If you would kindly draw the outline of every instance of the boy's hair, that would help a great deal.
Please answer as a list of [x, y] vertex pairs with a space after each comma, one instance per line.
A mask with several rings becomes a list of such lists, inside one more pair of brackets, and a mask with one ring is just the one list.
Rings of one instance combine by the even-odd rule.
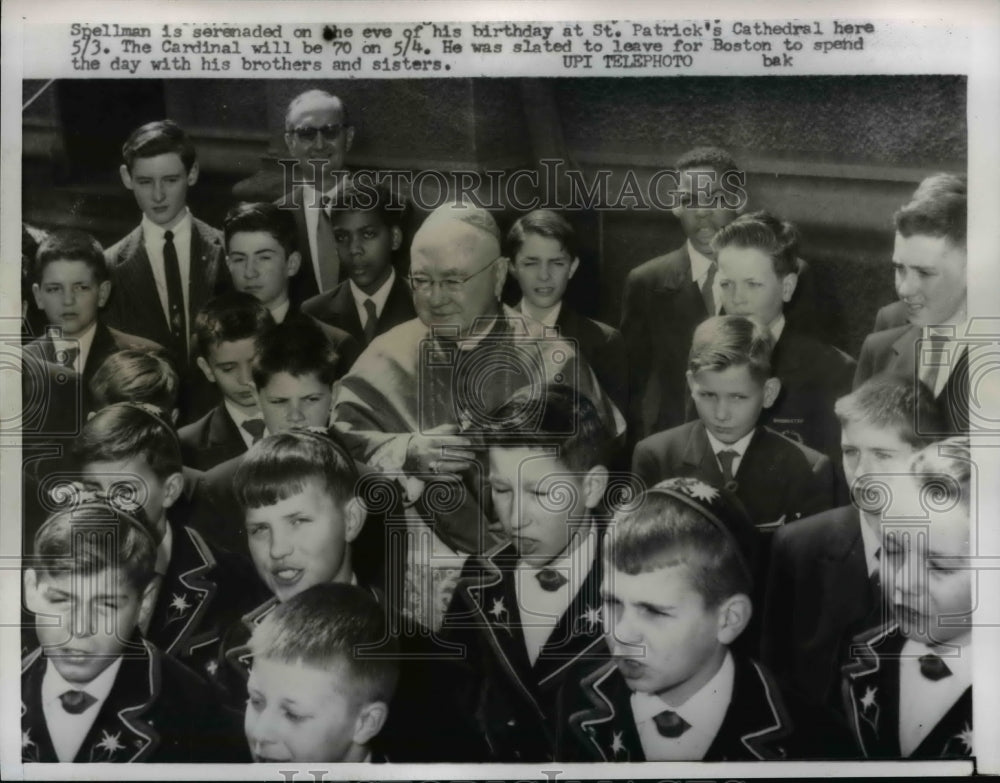
[[797, 270], [798, 233], [792, 224], [781, 220], [765, 211], [759, 211], [741, 216], [717, 232], [712, 240], [712, 247], [717, 253], [726, 247], [733, 246], [758, 250], [771, 257], [775, 274], [781, 279]]
[[730, 171], [743, 172], [731, 154], [722, 148], [710, 146], [702, 146], [690, 150], [681, 155], [675, 163], [675, 168], [678, 172], [688, 170], [694, 170], [710, 168], [721, 175]]
[[940, 172], [921, 181], [910, 202], [894, 213], [895, 230], [905, 238], [916, 234], [947, 238], [955, 247], [965, 247], [967, 231], [967, 181], [965, 177]]
[[850, 423], [862, 424], [879, 429], [891, 429], [906, 443], [916, 449], [922, 449], [940, 438], [932, 434], [946, 431], [946, 418], [941, 406], [927, 387], [911, 378], [904, 378], [888, 374], [880, 374], [869, 379], [852, 392], [836, 401], [834, 411], [842, 427]]
[[296, 96], [290, 101], [285, 114], [284, 125], [286, 132], [294, 130], [290, 125], [290, 119], [298, 105], [304, 101], [317, 97], [321, 97], [336, 101], [340, 105], [343, 119], [342, 123], [345, 128], [351, 126], [346, 105], [340, 98], [326, 91], [318, 89], [310, 89]]
[[524, 243], [528, 234], [533, 234], [554, 239], [559, 242], [563, 249], [571, 259], [578, 257], [578, 247], [574, 230], [571, 224], [561, 215], [553, 211], [544, 209], [538, 209], [518, 218], [507, 234], [505, 254], [513, 261]]
[[43, 238], [34, 257], [33, 272], [34, 283], [41, 283], [45, 268], [52, 262], [61, 261], [76, 261], [85, 263], [92, 272], [99, 284], [110, 279], [110, 274], [102, 248], [95, 238], [86, 232], [74, 229], [57, 229]]
[[322, 433], [305, 430], [294, 430], [267, 436], [252, 447], [246, 454], [233, 478], [233, 489], [236, 500], [244, 510], [270, 506], [302, 492], [309, 481], [317, 481], [341, 508], [354, 497], [358, 480], [358, 470], [351, 455], [332, 437]]
[[174, 431], [155, 408], [137, 403], [126, 402], [111, 405], [102, 409], [86, 422], [73, 445], [73, 452], [78, 464], [82, 466], [98, 462], [122, 462], [142, 457], [153, 473], [162, 480], [182, 471], [182, 460], [178, 438]]
[[95, 412], [115, 403], [125, 402], [142, 403], [156, 407], [164, 418], [169, 419], [171, 413], [177, 406], [179, 387], [179, 376], [169, 362], [160, 355], [137, 349], [125, 349], [114, 353], [105, 360], [90, 381], [89, 389]]
[[[752, 595], [757, 534], [739, 501], [727, 492], [690, 479], [671, 479], [644, 492], [636, 502], [618, 511], [611, 530], [612, 542], [608, 550], [608, 557], [615, 570], [631, 575], [685, 563], [691, 574], [691, 583], [703, 598], [707, 607], [712, 608], [731, 596], [740, 593]], [[684, 500], [687, 484], [714, 494], [707, 507], [695, 499]]]
[[336, 380], [338, 356], [334, 347], [316, 323], [304, 316], [290, 316], [264, 333], [257, 338], [257, 350], [252, 370], [253, 381], [258, 389], [264, 388], [274, 375], [284, 372], [296, 377], [315, 374], [323, 384], [331, 385]]
[[723, 371], [733, 366], [747, 365], [753, 378], [763, 384], [771, 375], [772, 338], [767, 328], [748, 318], [741, 316], [714, 316], [701, 323], [695, 330], [687, 368], [694, 374], [704, 370]]
[[248, 232], [264, 232], [270, 234], [282, 247], [286, 256], [297, 250], [297, 230], [292, 213], [270, 202], [243, 202], [229, 210], [223, 221], [224, 240], [227, 254], [232, 237], [237, 233]]
[[274, 325], [273, 317], [265, 305], [248, 293], [230, 291], [210, 299], [198, 312], [194, 323], [195, 355], [209, 359], [209, 350], [224, 342], [233, 342], [246, 339], [257, 339]]
[[337, 679], [337, 687], [349, 692], [358, 706], [380, 700], [387, 703], [392, 699], [398, 677], [395, 640], [386, 634], [385, 614], [375, 599], [367, 590], [351, 585], [330, 583], [314, 586], [277, 605], [254, 630], [249, 643], [253, 657], [273, 660], [290, 665], [305, 666], [326, 670]]
[[486, 445], [497, 448], [557, 447], [559, 460], [571, 471], [585, 472], [598, 465], [607, 465], [610, 435], [593, 402], [572, 387], [558, 384], [547, 384], [540, 390], [533, 386], [523, 387], [488, 413], [484, 424]]
[[960, 436], [946, 439], [928, 446], [915, 455], [911, 464], [911, 471], [915, 476], [921, 489], [921, 495], [928, 494], [934, 498], [934, 504], [939, 507], [950, 506], [949, 501], [961, 503], [965, 509], [970, 509], [972, 504], [971, 487], [971, 467], [972, 461], [968, 437]]
[[123, 162], [131, 173], [136, 158], [149, 158], [174, 152], [179, 155], [186, 171], [190, 171], [196, 160], [196, 151], [188, 136], [177, 124], [170, 120], [162, 120], [146, 123], [133, 131], [123, 145], [122, 150]]
[[334, 197], [331, 216], [334, 217], [340, 212], [360, 211], [377, 213], [383, 225], [390, 228], [395, 227], [402, 229], [406, 224], [409, 208], [409, 202], [404, 196], [391, 188], [387, 183], [351, 175], [346, 178]]
[[121, 569], [129, 584], [140, 592], [148, 585], [154, 574], [157, 545], [150, 531], [150, 527], [141, 508], [126, 512], [110, 501], [103, 499], [94, 500], [53, 512], [35, 535], [31, 566], [41, 573], [52, 574], [67, 572], [74, 574], [99, 572], [107, 568]]

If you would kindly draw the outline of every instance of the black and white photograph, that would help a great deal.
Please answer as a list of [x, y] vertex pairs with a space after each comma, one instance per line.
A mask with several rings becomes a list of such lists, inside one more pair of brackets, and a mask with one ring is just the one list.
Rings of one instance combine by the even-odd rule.
[[998, 8], [971, 1], [946, 20], [929, 5], [667, 5], [376, 3], [53, 4], [53, 15], [20, 1], [4, 7], [0, 473], [3, 609], [0, 744], [5, 779], [215, 778], [224, 779], [564, 779], [968, 775], [999, 770], [995, 710], [999, 578], [1000, 358]]

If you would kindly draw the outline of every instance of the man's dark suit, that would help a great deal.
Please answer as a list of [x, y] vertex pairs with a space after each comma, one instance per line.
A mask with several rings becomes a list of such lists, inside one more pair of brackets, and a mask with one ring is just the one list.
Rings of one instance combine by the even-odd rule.
[[[855, 389], [874, 375], [885, 372], [907, 379], [913, 379], [919, 375], [917, 344], [922, 336], [922, 327], [906, 325], [868, 335], [863, 344], [854, 381]], [[917, 421], [917, 432], [942, 436], [966, 434], [969, 429], [969, 381], [968, 346], [950, 369], [949, 377], [937, 399], [946, 417], [948, 433], [931, 433]]]
[[[625, 341], [630, 370], [629, 395], [631, 410], [628, 417], [633, 440], [673, 427], [684, 422], [687, 393], [685, 374], [694, 330], [708, 315], [700, 290], [691, 277], [691, 263], [686, 244], [675, 251], [649, 260], [630, 271], [626, 279], [623, 296], [621, 331]], [[786, 317], [792, 328], [809, 333], [817, 333], [816, 314], [821, 310], [807, 262], [799, 258], [799, 280], [794, 298], [786, 307]]]
[[[345, 280], [332, 290], [313, 297], [302, 304], [301, 311], [324, 323], [347, 332], [363, 347], [367, 345], [363, 326], [359, 316], [349, 281]], [[376, 337], [397, 325], [416, 317], [411, 290], [405, 280], [397, 273], [377, 324]]]
[[620, 332], [607, 324], [582, 316], [564, 303], [561, 308], [556, 323], [562, 337], [576, 341], [579, 349], [593, 369], [599, 383], [624, 416], [628, 414], [628, 358], [626, 353], [624, 340]]
[[317, 278], [309, 240], [308, 227], [305, 210], [313, 205], [306, 204], [302, 187], [297, 185], [291, 193], [286, 194], [275, 202], [279, 208], [291, 210], [295, 220], [296, 230], [296, 248], [301, 256], [300, 268], [289, 282], [289, 297], [294, 305], [300, 305], [321, 293]]
[[880, 308], [876, 315], [873, 333], [905, 325], [909, 323], [909, 319], [906, 306], [902, 301], [897, 300]]
[[199, 420], [183, 427], [178, 432], [184, 465], [202, 471], [206, 471], [223, 462], [244, 453], [248, 448], [237, 426], [229, 414], [224, 404], [220, 403]]
[[862, 520], [854, 506], [842, 506], [781, 528], [774, 534], [763, 618], [762, 660], [782, 682], [812, 702], [840, 708], [840, 668], [845, 659], [850, 640], [861, 631], [879, 623], [879, 604], [875, 601], [869, 576], [861, 530]]

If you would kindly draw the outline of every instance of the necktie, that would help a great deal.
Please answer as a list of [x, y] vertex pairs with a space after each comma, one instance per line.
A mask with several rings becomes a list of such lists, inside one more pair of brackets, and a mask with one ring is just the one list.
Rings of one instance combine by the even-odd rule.
[[932, 681], [938, 681], [953, 674], [951, 671], [942, 659], [942, 658], [934, 654], [925, 654], [919, 658], [920, 670], [922, 675]]
[[364, 301], [363, 306], [366, 313], [366, 320], [364, 326], [364, 336], [366, 345], [370, 343], [375, 337], [377, 329], [377, 319], [375, 303], [369, 298]]
[[702, 295], [709, 318], [716, 315], [716, 307], [713, 290], [713, 286], [717, 270], [717, 263], [713, 262], [710, 266], [706, 274], [705, 280], [701, 288]]
[[178, 256], [173, 241], [173, 232], [168, 230], [164, 234], [165, 239], [163, 251], [164, 268], [167, 290], [168, 316], [172, 341], [180, 359], [186, 364], [188, 355], [186, 315]]
[[252, 444], [255, 444], [262, 439], [265, 428], [265, 424], [262, 418], [251, 418], [243, 421], [239, 426], [252, 436]]
[[668, 709], [654, 716], [653, 720], [660, 735], [669, 738], [678, 738], [690, 728], [690, 724], [686, 721], [677, 713]]
[[329, 217], [325, 208], [318, 211], [318, 219], [316, 231], [317, 263], [319, 271], [321, 293], [331, 290], [339, 283], [340, 262]]
[[[881, 620], [882, 597], [880, 573], [880, 568], [878, 564], [869, 578], [871, 609], [875, 613], [873, 617], [877, 622]], [[881, 549], [875, 552], [875, 560], [880, 564]], [[862, 524], [867, 524], [863, 521]]]
[[542, 569], [535, 575], [541, 586], [546, 592], [554, 592], [568, 582], [567, 577], [560, 572], [553, 569]]
[[948, 338], [942, 335], [932, 334], [923, 342], [920, 378], [936, 398], [937, 395], [937, 385], [947, 359], [947, 348]]
[[80, 349], [77, 347], [70, 347], [65, 349], [56, 351], [57, 363], [67, 369], [75, 369], [75, 362], [80, 353]]
[[729, 484], [734, 478], [732, 468], [734, 461], [739, 455], [735, 450], [726, 449], [719, 451], [716, 455], [722, 471], [724, 481]]
[[83, 713], [91, 706], [96, 703], [97, 699], [85, 691], [79, 690], [69, 690], [59, 695], [60, 701], [64, 710], [69, 713], [75, 715]]

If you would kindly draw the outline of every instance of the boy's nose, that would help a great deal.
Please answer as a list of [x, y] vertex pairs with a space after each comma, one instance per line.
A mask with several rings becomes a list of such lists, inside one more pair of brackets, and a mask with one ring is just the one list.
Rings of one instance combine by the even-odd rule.
[[76, 297], [76, 293], [73, 287], [69, 287], [63, 291], [63, 303], [66, 305], [70, 305], [74, 304]]
[[551, 272], [550, 268], [548, 264], [543, 262], [539, 266], [538, 273], [539, 279], [545, 281], [549, 280], [551, 276]]
[[906, 298], [914, 294], [918, 291], [918, 287], [915, 276], [904, 271], [896, 274], [896, 290], [900, 298]]
[[239, 383], [243, 386], [252, 386], [252, 373], [250, 365], [245, 365], [239, 366], [237, 377]]
[[306, 419], [302, 404], [300, 403], [290, 403], [287, 412], [287, 419], [289, 423], [296, 424], [300, 423]]
[[281, 560], [292, 552], [292, 544], [291, 537], [279, 530], [273, 530], [271, 535], [269, 553], [272, 560]]
[[159, 182], [155, 182], [153, 186], [153, 196], [154, 200], [158, 202], [163, 200], [165, 196], [165, 189], [163, 184]]
[[724, 421], [729, 420], [731, 412], [729, 402], [720, 399], [716, 404], [715, 415], [717, 420]]

